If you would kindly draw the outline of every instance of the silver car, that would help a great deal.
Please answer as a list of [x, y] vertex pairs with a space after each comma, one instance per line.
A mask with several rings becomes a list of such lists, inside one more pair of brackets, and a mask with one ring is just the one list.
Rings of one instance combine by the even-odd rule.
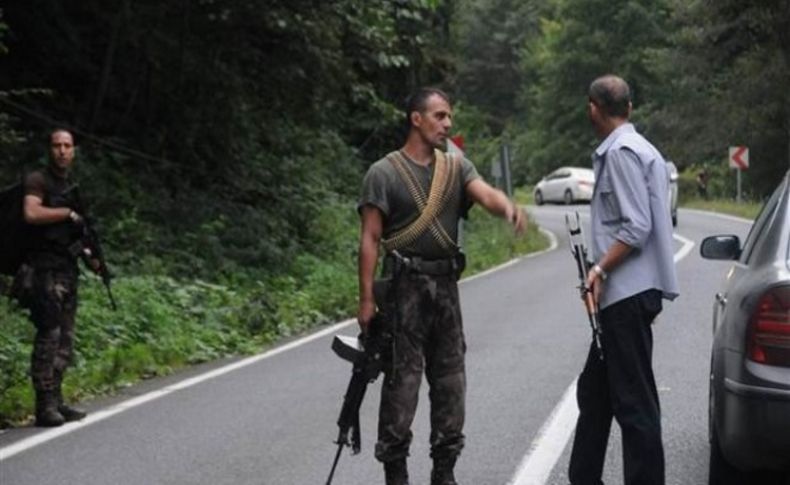
[[743, 246], [736, 235], [713, 236], [703, 239], [700, 251], [704, 258], [735, 261], [727, 276], [721, 291], [715, 297], [713, 317], [713, 339], [710, 378], [709, 431], [711, 446], [709, 485], [769, 483], [767, 478], [759, 474], [761, 470], [774, 470], [786, 480], [790, 479], [790, 172], [788, 172], [755, 221]]
[[567, 204], [571, 204], [580, 201], [590, 201], [593, 194], [595, 177], [592, 169], [577, 167], [562, 167], [555, 170], [541, 180], [536, 186], [534, 192], [534, 200], [537, 205], [541, 205], [546, 202], [558, 202]]
[[678, 171], [676, 165], [671, 161], [666, 161], [667, 166], [669, 186], [668, 202], [673, 226], [677, 226], [678, 220], [677, 216], [678, 196]]

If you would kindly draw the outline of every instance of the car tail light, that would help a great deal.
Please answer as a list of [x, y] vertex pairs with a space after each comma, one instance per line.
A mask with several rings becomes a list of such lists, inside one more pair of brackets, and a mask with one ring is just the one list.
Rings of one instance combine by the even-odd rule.
[[748, 357], [752, 361], [768, 365], [783, 366], [790, 366], [790, 285], [771, 289], [761, 296], [756, 307], [749, 324], [747, 345]]
[[592, 188], [594, 184], [593, 182], [584, 180], [580, 180], [577, 182], [579, 187], [588, 187]]

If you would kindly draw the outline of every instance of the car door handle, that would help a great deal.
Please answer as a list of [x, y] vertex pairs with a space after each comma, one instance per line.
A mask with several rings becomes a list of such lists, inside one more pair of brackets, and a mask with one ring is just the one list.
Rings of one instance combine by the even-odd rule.
[[715, 298], [717, 303], [722, 306], [725, 306], [727, 302], [727, 298], [721, 293], [716, 293]]

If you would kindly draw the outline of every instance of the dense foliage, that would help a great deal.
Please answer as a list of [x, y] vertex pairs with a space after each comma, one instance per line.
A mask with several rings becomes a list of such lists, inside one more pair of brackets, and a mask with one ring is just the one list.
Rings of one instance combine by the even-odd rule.
[[[327, 2], [304, 0], [85, 1], [30, 0], [4, 3], [0, 15], [0, 181], [6, 183], [45, 161], [46, 132], [56, 125], [71, 127], [79, 145], [77, 176], [106, 241], [122, 311], [110, 314], [95, 283], [88, 276], [80, 318], [79, 369], [68, 381], [72, 395], [99, 393], [142, 375], [157, 374], [186, 363], [252, 350], [291, 333], [354, 313], [357, 224], [354, 200], [366, 166], [402, 141], [401, 100], [417, 85], [438, 85], [456, 96], [456, 131], [465, 137], [465, 148], [484, 175], [504, 142], [512, 146], [516, 184], [532, 183], [559, 165], [586, 165], [595, 142], [585, 114], [587, 84], [597, 75], [613, 71], [625, 77], [634, 89], [634, 121], [681, 170], [687, 193], [698, 170], [711, 172], [711, 195], [734, 196], [734, 178], [725, 161], [728, 145], [749, 145], [753, 165], [744, 175], [744, 190], [756, 200], [767, 194], [790, 161], [790, 0], [753, 1], [717, 0], [342, 0]], [[19, 416], [31, 400], [25, 379], [31, 330], [21, 311], [4, 301], [0, 307], [0, 417]], [[482, 266], [530, 248], [538, 236], [531, 234], [524, 243], [502, 240], [501, 227], [475, 213], [470, 224], [470, 260]]]
[[[333, 254], [323, 260], [307, 253], [300, 256], [287, 273], [252, 282], [214, 283], [198, 279], [188, 280], [144, 274], [116, 279], [113, 290], [120, 307], [116, 313], [110, 309], [104, 291], [97, 277], [82, 275], [75, 366], [67, 373], [64, 392], [71, 398], [79, 399], [112, 392], [146, 377], [163, 375], [183, 366], [256, 351], [286, 337], [297, 335], [316, 325], [331, 323], [354, 314], [356, 307], [356, 262], [350, 246], [356, 238], [357, 219], [347, 207], [335, 205], [321, 213], [337, 244]], [[26, 313], [4, 298], [0, 298], [0, 412], [0, 427], [22, 421], [31, 413], [33, 397], [28, 375], [33, 328], [26, 318]], [[533, 225], [525, 237], [516, 238], [506, 225], [475, 208], [465, 230], [469, 255], [467, 275], [546, 246], [546, 242]]]

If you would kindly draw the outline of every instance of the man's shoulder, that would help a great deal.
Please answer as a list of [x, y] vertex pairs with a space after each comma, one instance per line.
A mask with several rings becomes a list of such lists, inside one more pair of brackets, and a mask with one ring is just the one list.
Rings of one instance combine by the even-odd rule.
[[616, 139], [610, 148], [611, 151], [622, 151], [624, 150], [632, 152], [638, 157], [646, 161], [658, 158], [663, 158], [657, 148], [646, 138], [638, 132], [628, 132], [621, 135]]
[[36, 169], [25, 174], [25, 181], [44, 181], [45, 179], [45, 174], [43, 169]]
[[397, 174], [397, 171], [390, 158], [398, 152], [391, 152], [378, 160], [372, 163], [369, 167], [366, 174], [366, 178], [381, 178], [388, 179]]
[[26, 195], [32, 194], [35, 195], [39, 195], [46, 191], [47, 185], [46, 175], [43, 170], [40, 169], [27, 173], [24, 178], [24, 186]]
[[396, 152], [391, 152], [386, 155], [378, 160], [372, 163], [367, 171], [374, 171], [379, 172], [384, 171], [388, 171], [392, 170], [392, 163], [389, 158]]
[[635, 132], [628, 132], [620, 134], [614, 141], [611, 147], [612, 149], [629, 148], [633, 149], [640, 148], [650, 144], [645, 137], [639, 133], [634, 131]]

